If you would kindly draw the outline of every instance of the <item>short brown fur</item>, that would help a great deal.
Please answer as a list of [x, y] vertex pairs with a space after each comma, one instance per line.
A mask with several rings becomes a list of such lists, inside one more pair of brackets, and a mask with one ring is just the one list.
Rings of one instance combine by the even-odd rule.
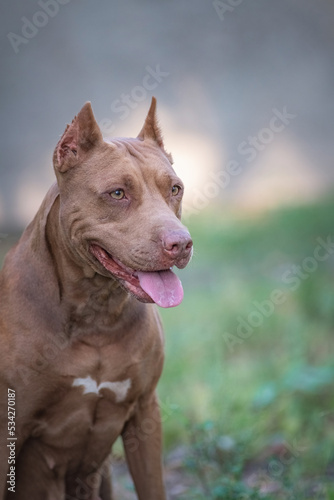
[[[149, 271], [185, 266], [191, 257], [190, 235], [180, 221], [183, 185], [171, 166], [171, 159], [165, 150], [156, 117], [156, 103], [154, 98], [145, 124], [137, 139], [115, 139], [109, 143], [104, 141], [88, 102], [64, 133], [55, 150], [54, 161], [57, 183], [50, 189], [37, 214], [16, 245], [7, 255], [0, 277], [0, 340], [1, 362], [0, 395], [0, 496], [5, 499], [30, 500], [111, 499], [108, 462], [112, 444], [122, 434], [128, 464], [140, 500], [165, 500], [161, 460], [161, 426], [155, 389], [163, 367], [163, 334], [157, 309], [144, 294], [136, 298], [137, 288], [114, 276], [92, 254], [91, 245], [99, 245], [128, 268]], [[16, 390], [16, 493], [7, 492], [7, 389]], [[83, 394], [83, 387], [73, 386], [74, 380], [90, 376], [96, 383], [132, 381], [126, 396], [120, 403], [115, 392], [103, 387], [97, 393]], [[109, 193], [122, 187], [128, 194], [127, 200], [114, 200]], [[173, 185], [179, 185], [181, 192], [173, 197], [170, 193]]]

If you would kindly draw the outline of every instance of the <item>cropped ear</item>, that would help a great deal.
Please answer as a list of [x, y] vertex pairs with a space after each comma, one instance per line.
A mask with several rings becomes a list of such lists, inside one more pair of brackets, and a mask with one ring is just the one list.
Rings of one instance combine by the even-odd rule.
[[156, 109], [157, 101], [155, 97], [152, 97], [151, 105], [146, 118], [144, 125], [141, 130], [137, 137], [139, 140], [153, 139], [164, 152], [172, 164], [173, 162], [171, 155], [167, 153], [164, 147], [163, 139], [160, 127], [159, 127]]
[[54, 168], [63, 173], [78, 164], [86, 153], [97, 144], [103, 140], [102, 134], [96, 121], [92, 110], [91, 103], [87, 102], [73, 120], [71, 124], [67, 126], [63, 135], [57, 145], [55, 149], [53, 157], [54, 163]]

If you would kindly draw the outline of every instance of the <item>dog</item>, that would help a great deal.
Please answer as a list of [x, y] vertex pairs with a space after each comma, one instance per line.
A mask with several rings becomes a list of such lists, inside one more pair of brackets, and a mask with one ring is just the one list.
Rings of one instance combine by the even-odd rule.
[[176, 307], [183, 299], [182, 284], [171, 268], [184, 268], [192, 258], [193, 244], [189, 232], [181, 222], [181, 205], [184, 187], [172, 168], [172, 156], [166, 152], [156, 115], [156, 98], [152, 102], [143, 127], [137, 138], [119, 138], [104, 140], [89, 103], [85, 104], [61, 137], [54, 151], [53, 162], [57, 181], [48, 192], [36, 216], [6, 257], [0, 276], [0, 339], [1, 361], [0, 404], [1, 423], [0, 492], [3, 499], [32, 500], [112, 500], [112, 489], [108, 464], [112, 446], [118, 436], [122, 436], [127, 462], [139, 500], [165, 500], [161, 452], [161, 425], [156, 386], [162, 371], [164, 355], [163, 331], [155, 303], [162, 307]]

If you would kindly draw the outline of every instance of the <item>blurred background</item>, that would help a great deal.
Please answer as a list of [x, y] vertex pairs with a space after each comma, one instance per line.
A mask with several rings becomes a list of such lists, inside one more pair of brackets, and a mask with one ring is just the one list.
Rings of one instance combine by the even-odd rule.
[[[283, 0], [274, 3], [263, 0], [163, 1], [14, 0], [3, 5], [1, 19], [1, 77], [0, 250], [0, 260], [35, 213], [54, 178], [51, 160], [53, 150], [65, 127], [88, 99], [105, 136], [137, 136], [154, 94], [156, 98], [167, 149], [173, 153], [176, 171], [187, 184], [183, 218], [193, 234], [196, 252], [191, 265], [181, 273], [186, 297], [179, 308], [162, 312], [166, 330], [166, 365], [159, 387], [165, 435], [166, 480], [170, 499], [235, 499], [256, 498], [333, 499], [334, 455], [334, 376], [333, 343], [334, 305], [333, 214], [334, 6], [329, 0]], [[115, 464], [121, 478], [118, 483], [120, 499], [134, 497], [120, 457]]]

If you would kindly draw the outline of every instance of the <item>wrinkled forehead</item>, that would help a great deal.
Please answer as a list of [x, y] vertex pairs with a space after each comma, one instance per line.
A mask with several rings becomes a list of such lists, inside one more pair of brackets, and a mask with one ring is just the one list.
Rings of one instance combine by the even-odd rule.
[[123, 152], [135, 157], [139, 159], [144, 159], [147, 157], [153, 157], [162, 158], [172, 165], [172, 160], [170, 156], [165, 153], [154, 141], [144, 141], [140, 139], [136, 138], [129, 138], [117, 137], [108, 139], [104, 138], [104, 141], [113, 146], [117, 148], [119, 152], [123, 151]]
[[[82, 168], [72, 169], [71, 182], [66, 183], [69, 187], [73, 183], [81, 186], [84, 191], [87, 187], [97, 193], [101, 193], [111, 189], [121, 188], [132, 189], [137, 189], [146, 187], [151, 190], [165, 191], [171, 188], [174, 184], [178, 184], [182, 185], [182, 182], [176, 174], [166, 154], [154, 141], [146, 140], [122, 138], [104, 139], [104, 147], [95, 150], [94, 154], [87, 159], [82, 166]], [[84, 175], [81, 174], [84, 169]]]
[[124, 164], [124, 168], [131, 163], [135, 169], [143, 170], [149, 174], [168, 174], [174, 176], [176, 175], [171, 164], [171, 159], [155, 142], [145, 141], [136, 138], [125, 138], [119, 137], [121, 138], [103, 139], [110, 147], [114, 158], [120, 165]]

